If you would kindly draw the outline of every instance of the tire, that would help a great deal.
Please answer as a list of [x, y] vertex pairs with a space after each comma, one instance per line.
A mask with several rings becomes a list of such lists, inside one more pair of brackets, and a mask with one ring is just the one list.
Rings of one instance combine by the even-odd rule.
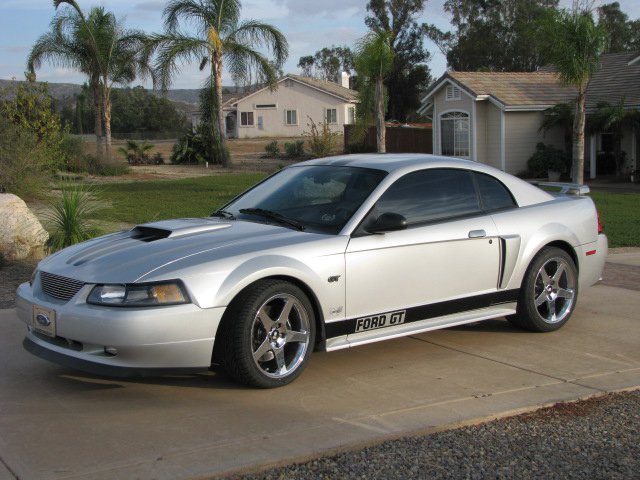
[[289, 282], [278, 280], [261, 280], [243, 290], [231, 303], [222, 321], [214, 349], [214, 358], [234, 380], [245, 385], [262, 388], [274, 388], [288, 384], [300, 375], [308, 362], [315, 343], [315, 318], [313, 308], [309, 300], [302, 290]]
[[523, 281], [518, 301], [517, 313], [506, 318], [513, 324], [524, 329], [537, 332], [547, 332], [556, 330], [562, 327], [570, 318], [576, 305], [578, 293], [578, 279], [576, 266], [571, 256], [561, 249], [554, 247], [545, 247], [534, 258], [528, 268]]

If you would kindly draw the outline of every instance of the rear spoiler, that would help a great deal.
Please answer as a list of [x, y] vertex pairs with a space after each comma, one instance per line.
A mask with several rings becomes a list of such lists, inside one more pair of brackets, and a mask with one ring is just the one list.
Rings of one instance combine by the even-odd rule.
[[569, 183], [559, 182], [545, 182], [531, 181], [530, 183], [538, 187], [546, 190], [553, 189], [557, 193], [561, 194], [574, 195], [579, 196], [584, 195], [590, 192], [589, 186], [582, 184]]

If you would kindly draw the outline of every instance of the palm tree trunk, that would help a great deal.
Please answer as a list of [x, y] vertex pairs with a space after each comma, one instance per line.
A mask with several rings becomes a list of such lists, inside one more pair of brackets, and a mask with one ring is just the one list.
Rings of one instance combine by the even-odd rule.
[[230, 165], [227, 148], [225, 135], [226, 131], [225, 121], [222, 102], [222, 56], [220, 51], [216, 50], [214, 53], [214, 61], [215, 77], [214, 82], [215, 86], [216, 112], [216, 118], [212, 120], [217, 129], [217, 135], [220, 147], [218, 152], [221, 157], [221, 163], [224, 168], [228, 168]]
[[102, 139], [103, 135], [102, 128], [102, 107], [100, 91], [100, 85], [92, 79], [91, 85], [94, 104], [94, 131], [96, 138], [96, 155], [99, 161], [103, 156], [103, 150]]
[[110, 88], [103, 86], [103, 110], [104, 126], [105, 148], [105, 158], [108, 163], [112, 163], [111, 148], [111, 107], [112, 107], [110, 99]]
[[376, 80], [375, 89], [375, 99], [376, 121], [377, 143], [377, 151], [380, 153], [386, 153], [386, 128], [384, 118], [384, 85], [382, 76], [378, 76]]
[[576, 113], [573, 126], [573, 173], [572, 177], [574, 182], [582, 185], [584, 181], [584, 146], [586, 107], [586, 85], [580, 85], [578, 89], [578, 95], [576, 105]]

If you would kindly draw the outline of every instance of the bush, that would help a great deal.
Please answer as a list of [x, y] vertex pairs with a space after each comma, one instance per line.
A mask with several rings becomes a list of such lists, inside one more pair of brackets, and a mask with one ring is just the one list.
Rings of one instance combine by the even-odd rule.
[[339, 134], [332, 131], [326, 122], [315, 123], [311, 117], [309, 116], [310, 124], [307, 125], [310, 127], [310, 132], [304, 132], [310, 136], [309, 145], [311, 153], [314, 157], [321, 157], [328, 156], [332, 151], [334, 140]]
[[570, 165], [570, 161], [564, 151], [541, 142], [536, 145], [536, 150], [527, 163], [530, 175], [537, 177], [546, 177], [548, 171], [556, 171], [562, 173], [566, 173]]
[[89, 217], [99, 209], [94, 200], [95, 191], [89, 188], [76, 186], [63, 188], [61, 198], [51, 203], [52, 210], [47, 216], [52, 229], [47, 245], [52, 251], [56, 251], [79, 242], [89, 239], [101, 233], [99, 229], [91, 225]]
[[376, 153], [376, 146], [369, 145], [363, 142], [355, 142], [353, 143], [346, 144], [344, 149], [344, 153], [348, 154], [369, 153]]
[[156, 152], [152, 158], [152, 163], [155, 165], [161, 165], [165, 163], [164, 158], [161, 152]]
[[128, 174], [131, 171], [128, 165], [110, 164], [97, 164], [91, 173], [102, 176], [120, 176]]
[[265, 146], [265, 150], [268, 156], [272, 158], [276, 158], [279, 156], [280, 152], [277, 141], [274, 140]]
[[287, 157], [292, 158], [299, 158], [303, 156], [305, 152], [304, 151], [304, 140], [297, 140], [293, 142], [285, 142], [284, 146]]
[[83, 139], [81, 137], [68, 134], [63, 136], [61, 147], [65, 160], [64, 170], [76, 173], [88, 172], [89, 168], [87, 156]]
[[51, 177], [52, 173], [48, 150], [40, 143], [37, 135], [30, 131], [23, 129], [1, 117], [0, 118], [0, 191], [5, 191], [23, 197], [38, 197], [43, 195], [47, 188], [47, 184]]
[[130, 165], [140, 165], [153, 163], [149, 155], [148, 151], [154, 147], [153, 145], [146, 142], [139, 142], [132, 140], [128, 140], [126, 149], [121, 147], [117, 150], [121, 155], [125, 157]]

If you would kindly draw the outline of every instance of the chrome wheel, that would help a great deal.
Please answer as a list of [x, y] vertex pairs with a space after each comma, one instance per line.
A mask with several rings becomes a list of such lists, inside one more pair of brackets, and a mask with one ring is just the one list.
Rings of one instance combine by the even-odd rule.
[[252, 358], [255, 364], [263, 374], [271, 378], [278, 379], [291, 375], [302, 363], [305, 358], [310, 342], [310, 325], [309, 314], [301, 301], [293, 295], [286, 293], [281, 293], [268, 298], [258, 309], [253, 320], [251, 331]]
[[536, 276], [534, 287], [534, 298], [535, 308], [538, 314], [543, 321], [550, 324], [554, 324], [562, 321], [571, 313], [574, 303], [576, 291], [576, 282], [574, 270], [568, 263], [565, 258], [559, 256], [555, 256], [546, 260], [539, 269]]

